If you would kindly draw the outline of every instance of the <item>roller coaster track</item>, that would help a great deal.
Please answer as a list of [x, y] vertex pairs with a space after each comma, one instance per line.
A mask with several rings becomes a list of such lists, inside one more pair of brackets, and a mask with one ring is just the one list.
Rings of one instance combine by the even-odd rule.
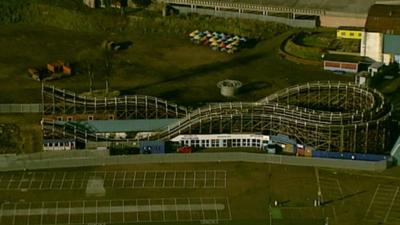
[[[181, 114], [175, 114], [179, 121], [156, 133], [149, 138], [167, 140], [181, 134], [239, 133], [248, 133], [283, 134], [295, 139], [300, 143], [313, 146], [320, 150], [333, 151], [343, 151], [381, 153], [385, 150], [390, 132], [387, 125], [390, 121], [391, 105], [386, 102], [384, 96], [376, 90], [361, 87], [351, 83], [314, 82], [290, 87], [277, 92], [256, 102], [233, 102], [210, 104], [187, 113], [184, 109]], [[44, 123], [54, 132], [64, 135], [68, 134], [72, 137], [84, 140], [88, 140], [88, 131], [83, 132], [75, 126], [66, 127], [49, 123]], [[92, 139], [99, 139], [95, 134], [90, 134]]]
[[75, 93], [49, 86], [42, 85], [42, 93], [43, 115], [79, 115], [114, 114], [116, 119], [142, 119], [175, 118], [179, 118], [185, 116], [188, 112], [187, 108], [178, 106], [167, 101], [159, 98], [148, 96], [139, 95], [119, 97], [112, 98], [88, 97], [82, 96]]

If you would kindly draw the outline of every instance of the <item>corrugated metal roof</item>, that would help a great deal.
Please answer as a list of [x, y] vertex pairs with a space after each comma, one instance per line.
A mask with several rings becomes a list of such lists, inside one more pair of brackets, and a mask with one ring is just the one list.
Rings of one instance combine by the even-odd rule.
[[[384, 53], [396, 54], [400, 54], [400, 35], [384, 35]], [[399, 25], [400, 27], [400, 24]]]
[[148, 120], [142, 119], [144, 120], [93, 120], [87, 121], [69, 122], [79, 126], [84, 127], [88, 130], [98, 133], [105, 133], [126, 132], [144, 132], [160, 130], [164, 128], [173, 123], [177, 122], [178, 119], [152, 119]]

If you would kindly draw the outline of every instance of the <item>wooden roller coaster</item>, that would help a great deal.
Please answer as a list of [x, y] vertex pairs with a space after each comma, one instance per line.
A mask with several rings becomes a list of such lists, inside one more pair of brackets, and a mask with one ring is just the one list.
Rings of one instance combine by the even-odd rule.
[[155, 132], [151, 139], [157, 139], [168, 140], [180, 134], [240, 133], [260, 133], [272, 135], [283, 134], [295, 139], [300, 143], [312, 146], [319, 150], [332, 151], [343, 151], [369, 153], [383, 153], [388, 146], [390, 132], [389, 126], [392, 107], [380, 92], [350, 83], [315, 82], [290, 87], [275, 93], [256, 102], [231, 102], [212, 104], [190, 111], [185, 108], [154, 97], [144, 96], [133, 96], [118, 98], [91, 99], [81, 97], [69, 92], [51, 87], [43, 87], [44, 118], [43, 123], [44, 135], [73, 138], [79, 141], [98, 140], [102, 138], [92, 132], [71, 124], [57, 124], [52, 116], [63, 114], [81, 114], [112, 113], [119, 119], [180, 118], [177, 122], [160, 131]]

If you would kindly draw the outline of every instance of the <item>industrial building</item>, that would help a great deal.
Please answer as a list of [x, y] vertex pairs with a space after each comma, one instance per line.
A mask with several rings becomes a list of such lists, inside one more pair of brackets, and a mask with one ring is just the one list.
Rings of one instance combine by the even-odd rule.
[[367, 20], [365, 26], [365, 32], [362, 38], [361, 42], [360, 55], [368, 57], [378, 62], [382, 62], [388, 64], [395, 61], [400, 63], [400, 5], [373, 5], [369, 11]]
[[308, 0], [288, 0], [284, 1], [278, 0], [233, 0], [235, 1], [221, 0], [216, 1], [210, 0], [158, 0], [165, 3], [167, 12], [169, 6], [182, 13], [196, 13], [206, 15], [225, 17], [232, 17], [250, 19], [256, 19], [264, 21], [271, 21], [286, 24], [295, 27], [306, 27], [310, 28], [318, 26], [329, 27], [351, 26], [352, 27], [364, 27], [367, 20], [368, 11], [371, 5], [382, 3], [387, 4], [399, 4], [400, 1], [394, 0], [388, 0], [384, 1], [378, 0], [355, 0], [351, 1], [345, 0], [330, 1]]
[[323, 56], [323, 64], [324, 70], [335, 72], [352, 73], [356, 73], [360, 71], [360, 67], [364, 64], [370, 64], [370, 63], [366, 57], [355, 56], [351, 55], [342, 55], [332, 54], [328, 54]]

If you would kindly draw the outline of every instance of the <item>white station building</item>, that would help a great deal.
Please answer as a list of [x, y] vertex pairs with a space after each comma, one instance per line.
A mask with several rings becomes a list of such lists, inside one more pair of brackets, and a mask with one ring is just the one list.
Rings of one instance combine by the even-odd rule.
[[240, 147], [251, 147], [262, 148], [268, 144], [270, 137], [266, 135], [256, 134], [197, 134], [193, 135], [179, 135], [170, 140], [173, 142], [179, 142], [183, 146], [201, 147], [208, 148], [217, 148]]

